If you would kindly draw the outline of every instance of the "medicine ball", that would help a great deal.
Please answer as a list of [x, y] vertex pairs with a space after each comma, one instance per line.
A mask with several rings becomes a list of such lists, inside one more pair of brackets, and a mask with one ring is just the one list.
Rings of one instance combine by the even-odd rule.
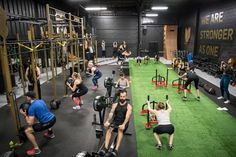
[[71, 85], [71, 87], [74, 81], [71, 77], [68, 77], [66, 80], [65, 84], [69, 83]]
[[23, 103], [20, 105], [20, 109], [22, 109], [25, 113], [26, 111], [27, 116], [28, 114], [28, 110], [30, 106], [30, 104], [28, 103]]

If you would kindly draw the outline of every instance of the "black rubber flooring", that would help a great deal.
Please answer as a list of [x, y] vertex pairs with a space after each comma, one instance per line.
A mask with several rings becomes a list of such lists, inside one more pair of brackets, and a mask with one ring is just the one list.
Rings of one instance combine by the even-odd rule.
[[[36, 156], [49, 157], [75, 157], [78, 152], [83, 151], [87, 151], [90, 153], [97, 150], [99, 142], [99, 139], [96, 139], [94, 126], [92, 126], [93, 116], [95, 113], [97, 116], [97, 121], [99, 120], [98, 115], [93, 109], [93, 100], [95, 96], [101, 95], [105, 95], [106, 90], [103, 84], [104, 78], [108, 76], [112, 77], [112, 70], [116, 70], [115, 80], [119, 77], [118, 67], [109, 65], [110, 66], [102, 66], [98, 68], [103, 72], [103, 77], [99, 81], [99, 89], [95, 92], [91, 90], [92, 86], [91, 78], [85, 79], [84, 82], [87, 86], [89, 88], [89, 92], [84, 96], [84, 104], [81, 109], [82, 110], [74, 111], [72, 108], [73, 102], [71, 98], [63, 98], [64, 92], [64, 83], [61, 76], [57, 76], [56, 81], [57, 88], [56, 89], [58, 98], [61, 98], [61, 107], [57, 110], [53, 111], [57, 118], [57, 122], [53, 128], [56, 136], [54, 139], [49, 140], [44, 138], [42, 133], [36, 133], [36, 138], [41, 149], [42, 153]], [[13, 124], [11, 118], [10, 108], [6, 105], [0, 109], [0, 154], [8, 150], [8, 144], [10, 140], [16, 141], [15, 134], [13, 128]], [[123, 157], [127, 156], [132, 157], [137, 157], [136, 145], [135, 132], [133, 124], [133, 117], [132, 115], [127, 132], [132, 134], [132, 136], [124, 136], [120, 149], [118, 156]], [[48, 104], [53, 99], [53, 95], [52, 86], [50, 82], [41, 85], [42, 97]], [[27, 156], [25, 151], [32, 147], [30, 143], [26, 142], [16, 151], [20, 157]], [[19, 106], [24, 100], [23, 97], [17, 100]], [[128, 91], [128, 98], [132, 99], [131, 98], [130, 91]]]

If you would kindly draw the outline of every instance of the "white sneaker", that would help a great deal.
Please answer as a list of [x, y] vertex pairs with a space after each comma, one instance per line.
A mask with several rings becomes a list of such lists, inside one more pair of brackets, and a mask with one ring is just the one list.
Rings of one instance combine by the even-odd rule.
[[79, 110], [80, 108], [80, 106], [74, 106], [73, 109], [75, 110]]
[[231, 101], [227, 100], [223, 102], [226, 104], [231, 103], [229, 102]]
[[223, 107], [222, 110], [227, 111], [229, 110], [225, 107]]
[[223, 99], [225, 98], [221, 96], [216, 98], [219, 100]]
[[221, 111], [224, 110], [220, 107], [218, 107], [217, 110]]

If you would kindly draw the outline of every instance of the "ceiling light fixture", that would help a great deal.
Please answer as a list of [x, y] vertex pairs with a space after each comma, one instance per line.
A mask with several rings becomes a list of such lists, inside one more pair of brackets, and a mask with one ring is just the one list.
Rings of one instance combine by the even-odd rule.
[[90, 11], [94, 11], [107, 10], [107, 8], [105, 7], [86, 7], [85, 10]]
[[166, 6], [155, 6], [157, 7], [152, 7], [152, 10], [167, 10], [169, 8]]
[[144, 15], [147, 17], [157, 17], [159, 15], [157, 14], [148, 13]]

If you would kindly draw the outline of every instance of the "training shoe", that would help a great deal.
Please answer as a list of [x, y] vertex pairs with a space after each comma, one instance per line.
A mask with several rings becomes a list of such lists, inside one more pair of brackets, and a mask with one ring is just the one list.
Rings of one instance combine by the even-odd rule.
[[55, 138], [55, 134], [54, 133], [48, 134], [50, 133], [46, 132], [44, 133], [44, 137], [50, 139], [48, 138], [52, 139]]
[[31, 156], [36, 155], [41, 153], [41, 150], [40, 149], [36, 149], [32, 148], [34, 149], [29, 150], [25, 153], [28, 153], [26, 154]]
[[224, 100], [224, 104], [229, 104], [230, 102], [230, 100], [226, 100], [225, 102]]
[[73, 109], [76, 110], [80, 110], [80, 106], [74, 106]]
[[198, 101], [200, 101], [200, 97], [198, 95], [197, 100]]
[[114, 157], [117, 156], [118, 152], [119, 151], [115, 150], [111, 152], [111, 153]]
[[182, 100], [187, 101], [187, 97], [184, 96], [183, 95]]
[[173, 147], [175, 147], [171, 144], [169, 144], [168, 147], [169, 150], [173, 150]]
[[221, 100], [225, 98], [221, 96], [216, 98], [219, 100]]
[[162, 145], [160, 144], [156, 144], [155, 147], [160, 150], [162, 150]]
[[109, 150], [105, 148], [101, 150], [97, 153], [101, 156], [104, 156], [108, 151]]
[[93, 86], [92, 89], [92, 90], [96, 91], [97, 90], [97, 86]]

